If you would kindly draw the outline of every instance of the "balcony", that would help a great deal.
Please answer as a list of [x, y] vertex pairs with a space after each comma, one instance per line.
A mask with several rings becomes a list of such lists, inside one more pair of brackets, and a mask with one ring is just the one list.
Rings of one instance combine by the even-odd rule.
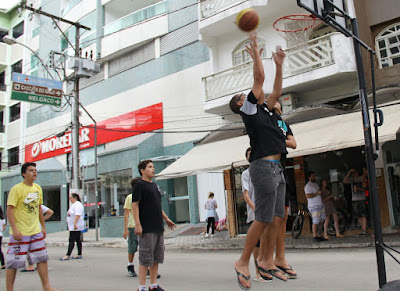
[[2, 110], [6, 105], [6, 85], [4, 84], [0, 84], [0, 110]]
[[6, 68], [7, 64], [7, 47], [8, 45], [4, 43], [0, 42], [0, 71], [2, 71]]
[[168, 8], [167, 1], [163, 1], [134, 12], [108, 24], [103, 29], [104, 37], [102, 40], [102, 57], [104, 58], [124, 49], [138, 45], [168, 33], [168, 14], [167, 16]]
[[[294, 94], [300, 100], [314, 100], [320, 98], [334, 98], [333, 96], [345, 95], [357, 85], [356, 67], [351, 40], [338, 33], [334, 33], [309, 41], [306, 49], [290, 49], [286, 50], [286, 58], [283, 69], [283, 94], [290, 93]], [[203, 82], [205, 95], [205, 111], [209, 113], [218, 114], [230, 114], [230, 110], [227, 105], [234, 94], [245, 91], [249, 91], [253, 83], [253, 73], [252, 62], [250, 62], [227, 69], [203, 78]], [[263, 58], [266, 78], [264, 84], [264, 92], [267, 94], [271, 92], [275, 75], [273, 61], [269, 58]]]
[[200, 4], [199, 10], [200, 8], [200, 20], [203, 20], [207, 18], [215, 15], [225, 10], [247, 1], [248, 0], [206, 0], [204, 1], [200, 1], [199, 6]]

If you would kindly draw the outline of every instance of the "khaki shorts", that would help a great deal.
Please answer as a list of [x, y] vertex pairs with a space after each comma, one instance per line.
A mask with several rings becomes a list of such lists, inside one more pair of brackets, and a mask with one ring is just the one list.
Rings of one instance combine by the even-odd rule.
[[164, 232], [158, 233], [145, 233], [141, 236], [138, 236], [139, 248], [139, 261], [140, 265], [151, 267], [154, 263], [163, 263], [164, 257], [164, 248], [165, 250], [164, 241]]

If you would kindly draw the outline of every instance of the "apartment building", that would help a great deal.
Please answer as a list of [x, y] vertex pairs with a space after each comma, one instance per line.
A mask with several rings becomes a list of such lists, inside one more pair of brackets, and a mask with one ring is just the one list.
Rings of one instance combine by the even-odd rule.
[[[228, 123], [221, 116], [204, 112], [202, 77], [210, 73], [208, 48], [199, 40], [198, 25], [197, 1], [163, 0], [142, 0], [138, 1], [118, 0], [73, 0], [69, 1], [43, 0], [34, 2], [36, 7], [73, 22], [77, 22], [91, 30], [79, 28], [79, 56], [93, 60], [100, 65], [100, 73], [80, 80], [79, 100], [84, 109], [80, 107], [80, 167], [81, 193], [87, 206], [86, 210], [90, 227], [94, 227], [94, 214], [96, 202], [95, 177], [95, 159], [98, 163], [98, 192], [99, 199], [101, 236], [120, 236], [119, 228], [123, 223], [123, 206], [125, 198], [131, 191], [130, 180], [139, 174], [137, 167], [140, 160], [153, 159], [157, 173], [193, 148], [194, 144], [210, 132]], [[66, 215], [71, 174], [71, 109], [69, 102], [75, 92], [70, 78], [74, 71], [68, 68], [68, 60], [75, 55], [76, 28], [62, 21], [55, 22], [42, 15], [33, 15], [38, 17], [40, 33], [34, 37], [39, 39], [39, 52], [44, 51], [44, 58], [54, 52], [54, 66], [60, 68], [56, 71], [66, 80], [64, 87], [65, 98], [61, 107], [52, 109], [47, 105], [28, 104], [26, 111], [25, 134], [21, 134], [23, 141], [20, 145], [23, 157], [21, 161], [37, 161], [40, 182], [43, 188], [48, 187], [49, 191], [46, 195], [60, 212], [59, 222], [50, 231], [62, 230]], [[222, 173], [208, 173], [203, 178], [208, 181], [206, 189], [200, 187], [196, 176], [184, 177], [159, 182], [164, 211], [176, 222], [199, 222], [199, 213], [204, 208], [199, 206], [197, 196], [199, 191], [212, 191], [223, 183]], [[14, 183], [19, 180], [19, 172], [15, 171], [3, 177], [2, 192], [6, 194]], [[86, 109], [97, 124], [97, 158], [94, 153], [94, 121], [84, 113]], [[42, 43], [42, 37], [58, 40], [56, 46]], [[113, 205], [117, 211], [117, 216], [111, 217], [109, 211]], [[26, 46], [33, 41], [30, 36], [25, 39]], [[223, 187], [218, 187], [221, 192], [223, 201]]]
[[[231, 236], [247, 232], [245, 203], [242, 196], [240, 174], [247, 167], [244, 153], [249, 143], [239, 116], [231, 113], [228, 104], [232, 96], [237, 93], [250, 91], [252, 84], [252, 61], [244, 49], [249, 37], [233, 24], [238, 12], [246, 8], [254, 8], [260, 16], [260, 23], [257, 29], [257, 38], [264, 51], [262, 56], [266, 77], [263, 91], [267, 94], [272, 90], [274, 69], [271, 53], [277, 45], [282, 46], [287, 55], [284, 66], [282, 103], [284, 120], [290, 124], [298, 145], [297, 150], [289, 150], [287, 169], [291, 182], [291, 201], [306, 203], [304, 192], [305, 174], [312, 169], [320, 179], [328, 178], [332, 191], [337, 198], [338, 206], [351, 215], [351, 191], [341, 182], [350, 168], [361, 170], [365, 164], [364, 139], [358, 92], [357, 70], [352, 39], [345, 36], [329, 26], [322, 24], [315, 28], [305, 48], [289, 47], [286, 42], [273, 28], [274, 21], [283, 16], [291, 14], [309, 14], [293, 1], [262, 0], [254, 1], [229, 0], [223, 1], [207, 0], [199, 2], [199, 30], [202, 42], [209, 47], [211, 74], [203, 76], [205, 112], [217, 114], [233, 122], [231, 135], [212, 133], [180, 159], [159, 174], [160, 179], [206, 171], [224, 171], [229, 227]], [[400, 108], [397, 99], [399, 79], [398, 56], [398, 2], [390, 1], [377, 9], [375, 1], [369, 1], [365, 6], [363, 1], [337, 0], [333, 2], [359, 21], [361, 39], [378, 52], [375, 57], [377, 81], [377, 103], [384, 116], [384, 123], [379, 129], [380, 146], [376, 162], [376, 168], [381, 217], [384, 231], [389, 232], [397, 227], [398, 205], [398, 133], [400, 122], [397, 112]], [[201, 161], [200, 155], [209, 157], [212, 163]], [[364, 65], [368, 71], [369, 57], [366, 53]], [[357, 228], [357, 224], [349, 220], [350, 229]], [[368, 105], [372, 106], [372, 98], [370, 93]], [[371, 124], [375, 123], [370, 110]]]

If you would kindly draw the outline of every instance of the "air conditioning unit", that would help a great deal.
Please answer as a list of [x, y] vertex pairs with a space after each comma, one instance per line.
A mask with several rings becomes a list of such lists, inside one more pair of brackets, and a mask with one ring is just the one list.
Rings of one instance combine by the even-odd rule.
[[285, 94], [280, 97], [280, 101], [282, 105], [282, 108], [283, 114], [286, 114], [297, 108], [296, 98], [295, 98], [294, 94]]

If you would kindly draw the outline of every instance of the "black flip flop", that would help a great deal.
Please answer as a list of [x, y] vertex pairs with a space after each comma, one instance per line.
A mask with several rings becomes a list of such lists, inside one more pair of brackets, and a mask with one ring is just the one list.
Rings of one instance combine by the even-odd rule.
[[255, 260], [255, 264], [257, 268], [262, 279], [266, 280], [267, 281], [272, 281], [273, 278], [272, 277], [268, 277], [262, 274], [261, 273], [261, 272], [266, 273], [267, 273], [265, 269], [259, 266], [257, 260]]
[[287, 280], [285, 280], [276, 275], [277, 271], [278, 272], [282, 273], [281, 272], [279, 269], [265, 269], [257, 264], [257, 267], [259, 271], [261, 276], [262, 276], [261, 272], [265, 274], [265, 273], [269, 274], [274, 277], [282, 281], [287, 282]]
[[289, 279], [297, 279], [297, 273], [293, 274], [288, 272], [289, 271], [294, 271], [291, 265], [289, 265], [289, 268], [285, 268], [281, 266], [277, 266], [277, 268], [278, 268], [289, 276], [286, 277]]
[[245, 275], [237, 271], [236, 268], [235, 268], [237, 279], [239, 287], [243, 290], [247, 290], [251, 288], [250, 287], [244, 286], [242, 285], [240, 281], [240, 277], [244, 278], [247, 281], [251, 280], [250, 279], [250, 274], [249, 276], [245, 276]]

